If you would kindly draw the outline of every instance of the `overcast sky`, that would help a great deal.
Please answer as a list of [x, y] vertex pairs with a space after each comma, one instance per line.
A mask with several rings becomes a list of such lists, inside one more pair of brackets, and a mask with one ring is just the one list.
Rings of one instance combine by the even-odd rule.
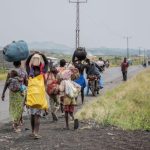
[[[81, 4], [80, 10], [81, 14], [80, 26], [81, 32], [81, 45], [89, 48], [96, 47], [101, 47], [126, 48], [126, 41], [122, 36], [129, 36], [133, 37], [129, 41], [129, 48], [136, 48], [141, 47], [150, 49], [150, 0], [88, 0], [88, 4]], [[75, 47], [75, 20], [76, 14], [75, 4], [69, 4], [68, 1], [70, 0], [0, 0], [0, 45], [4, 46], [6, 44], [13, 40], [17, 40], [22, 39], [28, 42], [39, 41], [53, 41], [53, 42], [67, 45], [71, 47]]]

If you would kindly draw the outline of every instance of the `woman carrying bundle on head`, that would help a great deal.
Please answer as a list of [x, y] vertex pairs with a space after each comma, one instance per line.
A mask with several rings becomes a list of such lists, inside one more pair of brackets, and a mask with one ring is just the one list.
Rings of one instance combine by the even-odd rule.
[[25, 95], [25, 90], [26, 90], [25, 86], [27, 86], [27, 75], [25, 71], [21, 68], [21, 61], [17, 61], [13, 63], [13, 64], [15, 68], [13, 69], [8, 73], [4, 88], [2, 95], [2, 99], [4, 102], [5, 97], [5, 93], [8, 87], [9, 89], [9, 111], [11, 119], [13, 123], [13, 128], [15, 132], [20, 132], [21, 130], [20, 126], [22, 123], [23, 104], [24, 103]]
[[48, 62], [46, 58], [43, 54], [39, 53], [35, 53], [30, 56], [29, 57], [26, 62], [26, 68], [29, 75], [28, 83], [27, 96], [26, 100], [26, 104], [30, 111], [31, 117], [31, 124], [32, 132], [31, 136], [35, 139], [39, 139], [41, 137], [39, 134], [40, 118], [42, 114], [43, 111], [47, 113], [48, 107], [48, 103], [46, 99], [45, 79], [45, 77], [44, 76], [47, 71], [48, 66]]

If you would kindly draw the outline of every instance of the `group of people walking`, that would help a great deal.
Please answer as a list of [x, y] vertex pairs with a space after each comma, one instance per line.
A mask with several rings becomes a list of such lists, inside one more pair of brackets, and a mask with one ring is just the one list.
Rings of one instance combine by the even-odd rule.
[[[48, 104], [46, 101], [46, 94], [48, 95], [50, 104], [50, 110], [52, 117], [53, 121], [58, 121], [57, 111], [60, 110], [64, 116], [66, 124], [66, 129], [69, 129], [69, 114], [74, 123], [74, 129], [78, 128], [79, 124], [78, 120], [74, 118], [74, 107], [76, 104], [79, 93], [81, 93], [81, 100], [84, 104], [84, 89], [86, 86], [86, 81], [84, 73], [86, 71], [87, 75], [94, 74], [100, 77], [100, 74], [98, 70], [99, 66], [93, 62], [91, 63], [89, 59], [86, 59], [84, 62], [79, 60], [75, 61], [71, 64], [65, 64], [67, 63], [65, 59], [60, 60], [59, 68], [50, 63], [46, 66], [47, 61], [44, 63], [46, 57], [40, 57], [44, 54], [36, 53], [29, 56], [26, 62], [26, 71], [22, 69], [21, 65], [21, 61], [17, 61], [13, 63], [14, 68], [9, 71], [7, 77], [2, 95], [2, 100], [5, 101], [5, 93], [8, 87], [9, 91], [9, 111], [12, 122], [12, 127], [15, 132], [20, 132], [23, 124], [23, 120], [22, 115], [24, 110], [24, 106], [26, 106], [30, 113], [31, 117], [31, 124], [32, 132], [31, 136], [37, 139], [41, 137], [39, 134], [40, 118], [43, 111], [46, 116], [48, 113]], [[98, 69], [94, 70], [92, 71], [93, 65]], [[45, 71], [48, 69], [48, 65], [49, 67], [49, 71]]]
[[[47, 99], [47, 94], [49, 98], [50, 110], [54, 122], [58, 121], [57, 113], [59, 109], [64, 117], [65, 121], [66, 129], [69, 129], [69, 120], [70, 116], [74, 123], [74, 129], [76, 129], [80, 126], [78, 120], [74, 118], [74, 108], [77, 103], [78, 96], [81, 92], [81, 99], [82, 105], [84, 102], [84, 90], [87, 86], [87, 90], [86, 94], [88, 95], [90, 90], [99, 94], [99, 90], [104, 86], [102, 82], [102, 74], [105, 67], [109, 67], [109, 60], [105, 61], [100, 57], [98, 61], [87, 59], [87, 54], [84, 48], [78, 48], [74, 53], [72, 59], [72, 63], [67, 63], [65, 59], [60, 60], [59, 66], [55, 66], [52, 62], [48, 62], [48, 61], [45, 55], [39, 52], [35, 52], [29, 56], [29, 51], [27, 45], [24, 41], [19, 41], [17, 42], [13, 42], [5, 47], [4, 48], [3, 53], [6, 61], [13, 62], [14, 68], [9, 71], [7, 76], [2, 95], [2, 101], [6, 100], [5, 99], [5, 94], [7, 89], [9, 89], [9, 109], [10, 117], [12, 121], [12, 125], [14, 132], [21, 132], [21, 127], [23, 124], [23, 114], [25, 105], [31, 116], [31, 127], [32, 131], [31, 135], [34, 139], [38, 139], [42, 136], [39, 135], [40, 118], [43, 114], [46, 115], [49, 113], [49, 107]], [[122, 67], [123, 79], [126, 80], [127, 78], [127, 70], [128, 64], [125, 59], [121, 66]], [[25, 67], [26, 71], [22, 68], [21, 64], [21, 60], [23, 60], [26, 59]], [[93, 80], [95, 82], [90, 82]], [[90, 87], [93, 85], [93, 88]]]

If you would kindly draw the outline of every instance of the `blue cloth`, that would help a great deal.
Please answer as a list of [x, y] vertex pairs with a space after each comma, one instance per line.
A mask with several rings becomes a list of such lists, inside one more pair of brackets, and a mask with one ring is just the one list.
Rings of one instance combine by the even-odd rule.
[[5, 60], [10, 62], [19, 61], [27, 59], [27, 58], [29, 55], [29, 50], [26, 42], [22, 41], [16, 41], [18, 42], [13, 42], [10, 44], [4, 47], [3, 52]]
[[75, 82], [81, 86], [83, 88], [87, 87], [86, 86], [86, 82], [84, 77], [85, 76], [81, 74], [79, 78], [74, 81]]
[[26, 86], [25, 85], [21, 85], [20, 88], [21, 93], [22, 92], [26, 91]]

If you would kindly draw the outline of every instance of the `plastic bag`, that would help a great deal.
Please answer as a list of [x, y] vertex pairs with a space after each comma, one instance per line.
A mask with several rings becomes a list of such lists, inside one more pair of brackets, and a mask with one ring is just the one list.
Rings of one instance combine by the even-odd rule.
[[33, 78], [29, 78], [28, 83], [27, 94], [27, 98], [26, 105], [32, 108], [42, 109], [45, 110], [43, 109], [48, 109], [48, 103], [46, 98], [46, 94], [44, 82], [44, 78], [43, 75], [39, 75], [39, 76]]
[[77, 97], [79, 93], [81, 88], [79, 84], [78, 86], [78, 84], [74, 82], [69, 80], [65, 80], [65, 93], [68, 97], [72, 98], [76, 98]]

